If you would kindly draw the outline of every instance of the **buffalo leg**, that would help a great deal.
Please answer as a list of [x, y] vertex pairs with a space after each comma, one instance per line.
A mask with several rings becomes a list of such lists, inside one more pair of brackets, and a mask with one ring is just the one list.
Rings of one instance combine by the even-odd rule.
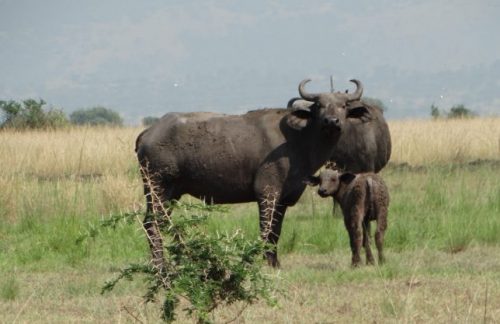
[[146, 232], [148, 243], [150, 247], [152, 258], [152, 263], [154, 267], [159, 273], [163, 273], [165, 269], [165, 263], [163, 249], [163, 242], [160, 229], [165, 223], [171, 212], [171, 208], [165, 206], [164, 204], [180, 197], [172, 197], [172, 190], [163, 190], [157, 185], [160, 181], [153, 181], [152, 177], [147, 177], [143, 175], [144, 183], [144, 192], [146, 199], [147, 208], [145, 217], [143, 222], [143, 226]]
[[269, 204], [267, 199], [259, 203], [259, 210], [260, 230], [262, 239], [267, 243], [271, 245], [270, 250], [266, 251], [264, 256], [267, 260], [269, 265], [273, 267], [279, 267], [280, 265], [278, 259], [277, 246], [281, 231], [283, 219], [287, 208], [287, 206], [275, 204]]
[[152, 256], [152, 264], [161, 274], [164, 270], [163, 240], [161, 236], [160, 229], [164, 215], [160, 212], [164, 209], [158, 205], [162, 203], [157, 201], [157, 195], [151, 192], [149, 185], [145, 184], [144, 189], [147, 207], [146, 214], [143, 222], [143, 226], [146, 232], [148, 243], [149, 244]]
[[152, 256], [152, 264], [160, 273], [164, 271], [164, 266], [163, 243], [162, 238], [160, 234], [159, 227], [156, 221], [155, 217], [151, 212], [147, 212], [143, 222], [143, 226], [146, 232], [147, 237], [151, 252]]

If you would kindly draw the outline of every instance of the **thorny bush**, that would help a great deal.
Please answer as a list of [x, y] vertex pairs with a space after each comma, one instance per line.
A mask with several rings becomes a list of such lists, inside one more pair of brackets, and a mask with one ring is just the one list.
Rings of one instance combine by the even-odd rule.
[[[260, 239], [248, 240], [239, 229], [232, 234], [224, 233], [209, 233], [204, 225], [211, 211], [226, 211], [220, 206], [201, 204], [188, 204], [176, 202], [167, 207], [176, 211], [172, 217], [166, 216], [152, 215], [152, 217], [168, 217], [168, 221], [162, 221], [159, 227], [164, 243], [165, 269], [160, 271], [150, 263], [132, 264], [121, 270], [117, 277], [107, 282], [101, 292], [111, 291], [122, 278], [132, 280], [135, 275], [143, 275], [148, 285], [144, 298], [148, 303], [162, 298], [162, 318], [169, 323], [175, 320], [177, 307], [182, 299], [190, 305], [184, 309], [188, 315], [193, 317], [200, 323], [210, 323], [210, 315], [217, 307], [241, 301], [245, 307], [261, 298], [271, 306], [276, 303], [271, 276], [262, 272], [262, 256], [268, 247]], [[121, 215], [116, 215], [102, 222], [100, 226], [115, 228], [120, 221], [130, 222], [133, 217], [137, 217], [140, 213], [128, 213]], [[94, 237], [99, 230], [92, 226], [86, 236]]]

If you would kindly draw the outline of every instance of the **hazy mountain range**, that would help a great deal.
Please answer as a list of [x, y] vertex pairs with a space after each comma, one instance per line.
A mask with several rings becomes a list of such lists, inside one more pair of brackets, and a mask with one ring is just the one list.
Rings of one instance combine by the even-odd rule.
[[166, 112], [206, 110], [230, 113], [239, 113], [262, 107], [284, 107], [289, 98], [296, 96], [298, 83], [306, 77], [314, 79], [307, 87], [311, 92], [330, 91], [329, 75], [334, 75], [334, 87], [340, 91], [353, 86], [347, 81], [353, 77], [362, 81], [365, 87], [365, 95], [381, 99], [388, 108], [387, 117], [392, 118], [429, 117], [431, 103], [445, 110], [456, 104], [462, 104], [481, 115], [500, 115], [500, 3], [492, 0], [469, 0], [343, 1], [311, 0], [238, 2], [234, 1], [92, 1], [78, 2], [58, 0], [44, 2], [32, 0], [0, 0], [0, 99], [42, 98], [54, 107], [62, 107], [67, 111], [100, 105], [119, 111], [129, 123], [138, 123], [143, 116], [160, 116]]

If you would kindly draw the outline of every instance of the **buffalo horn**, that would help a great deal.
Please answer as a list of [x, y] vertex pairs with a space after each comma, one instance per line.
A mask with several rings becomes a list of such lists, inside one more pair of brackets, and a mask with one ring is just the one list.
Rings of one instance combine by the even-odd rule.
[[348, 94], [348, 101], [351, 101], [358, 100], [361, 98], [363, 91], [363, 87], [362, 83], [358, 80], [354, 79], [351, 79], [350, 82], [354, 82], [352, 83], [356, 84], [356, 89], [354, 93], [350, 94]]
[[304, 88], [305, 84], [310, 81], [312, 80], [310, 79], [305, 79], [300, 82], [298, 90], [301, 97], [306, 100], [315, 102], [319, 98], [319, 94], [311, 93], [307, 93]]

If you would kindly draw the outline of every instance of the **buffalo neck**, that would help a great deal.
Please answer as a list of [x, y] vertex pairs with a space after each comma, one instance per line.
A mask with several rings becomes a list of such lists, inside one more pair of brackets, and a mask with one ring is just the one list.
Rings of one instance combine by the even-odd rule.
[[309, 144], [307, 150], [308, 158], [312, 171], [316, 172], [320, 168], [328, 161], [330, 160], [335, 148], [339, 138], [339, 136], [329, 136], [324, 134], [322, 130], [315, 129], [311, 131], [315, 133], [312, 137], [316, 139]]
[[339, 133], [335, 136], [329, 136], [323, 131], [318, 123], [311, 123], [302, 129], [300, 130], [293, 129], [287, 126], [283, 119], [280, 126], [281, 132], [284, 137], [291, 154], [290, 155], [290, 164], [299, 164], [301, 165], [300, 169], [309, 174], [313, 174], [331, 158], [334, 149], [339, 138]]

